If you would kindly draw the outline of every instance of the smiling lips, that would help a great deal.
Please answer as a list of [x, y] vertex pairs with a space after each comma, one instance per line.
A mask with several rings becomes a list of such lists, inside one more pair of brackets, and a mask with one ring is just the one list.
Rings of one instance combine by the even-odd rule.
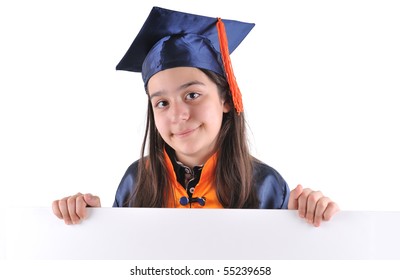
[[191, 135], [193, 132], [197, 130], [197, 128], [193, 128], [195, 129], [190, 129], [184, 130], [180, 132], [176, 133], [173, 133], [173, 136], [181, 138]]

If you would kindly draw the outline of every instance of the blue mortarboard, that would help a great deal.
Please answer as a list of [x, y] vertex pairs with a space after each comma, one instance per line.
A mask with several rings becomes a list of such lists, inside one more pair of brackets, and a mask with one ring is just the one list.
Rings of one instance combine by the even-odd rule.
[[[230, 65], [229, 54], [233, 52], [256, 24], [203, 16], [180, 12], [157, 7], [153, 7], [147, 19], [128, 50], [115, 69], [137, 72], [141, 72], [145, 85], [151, 77], [159, 71], [175, 67], [185, 66], [205, 69], [213, 71], [226, 77], [233, 76], [233, 72], [229, 75]], [[221, 36], [224, 37], [226, 43], [221, 44], [226, 46], [220, 49]], [[222, 26], [222, 30], [218, 27], [218, 23]], [[227, 66], [226, 62], [227, 58], [229, 62]], [[226, 53], [224, 56], [224, 48]]]

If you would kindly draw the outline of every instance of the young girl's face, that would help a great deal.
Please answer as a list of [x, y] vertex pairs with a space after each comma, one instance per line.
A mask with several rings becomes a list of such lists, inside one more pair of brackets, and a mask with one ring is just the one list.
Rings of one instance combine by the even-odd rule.
[[178, 67], [161, 71], [151, 77], [148, 83], [148, 91], [150, 100], [153, 107], [155, 123], [158, 130], [165, 142], [175, 150], [178, 160], [191, 167], [202, 164], [214, 153], [218, 134], [222, 123], [223, 113], [230, 110], [229, 106], [220, 98], [216, 84], [212, 81], [200, 69], [189, 67]]

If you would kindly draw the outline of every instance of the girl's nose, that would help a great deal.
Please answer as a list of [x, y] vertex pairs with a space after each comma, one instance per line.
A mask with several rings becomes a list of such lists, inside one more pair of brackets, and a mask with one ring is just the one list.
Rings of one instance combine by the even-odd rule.
[[188, 120], [190, 115], [189, 110], [189, 106], [186, 104], [182, 102], [180, 102], [173, 104], [170, 108], [171, 118], [173, 122], [177, 122], [181, 121]]

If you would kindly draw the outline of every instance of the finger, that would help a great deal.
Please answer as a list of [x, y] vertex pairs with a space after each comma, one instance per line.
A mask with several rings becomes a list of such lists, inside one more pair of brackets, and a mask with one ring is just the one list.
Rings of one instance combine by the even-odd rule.
[[323, 198], [323, 194], [319, 191], [311, 191], [308, 195], [306, 201], [306, 215], [305, 217], [308, 223], [313, 224], [314, 222], [314, 220], [316, 209], [317, 204], [320, 199]]
[[336, 213], [340, 211], [340, 209], [338, 205], [335, 202], [331, 201], [330, 201], [327, 206], [325, 211], [323, 215], [323, 220], [326, 221], [330, 220]]
[[86, 208], [88, 204], [87, 203], [84, 198], [84, 195], [81, 195], [76, 198], [76, 203], [75, 201], [76, 208], [75, 210], [76, 214], [79, 218], [80, 219], [84, 219], [87, 217], [87, 213]]
[[52, 202], [52, 210], [55, 215], [60, 219], [64, 219], [63, 218], [62, 214], [59, 208], [59, 200], [56, 200]]
[[86, 219], [87, 217], [87, 212], [86, 208], [89, 207], [101, 207], [100, 198], [89, 193], [83, 195], [79, 195], [76, 199], [76, 212], [77, 216], [81, 219]]
[[327, 209], [329, 204], [332, 201], [327, 197], [323, 197], [319, 199], [316, 206], [314, 217], [314, 223], [313, 221], [314, 226], [318, 227], [321, 223], [324, 218], [323, 219], [324, 214]]
[[313, 191], [312, 190], [308, 188], [304, 188], [302, 192], [297, 201], [298, 205], [298, 213], [301, 218], [306, 218], [306, 216], [308, 209], [308, 202], [307, 204], [309, 194]]
[[65, 224], [69, 225], [73, 223], [72, 222], [69, 213], [67, 203], [69, 196], [58, 201], [58, 207], [61, 213], [61, 216], [65, 223]]
[[298, 198], [301, 194], [303, 190], [303, 187], [299, 184], [297, 187], [290, 192], [289, 200], [288, 205], [288, 209], [291, 210], [297, 210], [298, 208]]
[[76, 206], [77, 198], [82, 195], [81, 193], [77, 193], [77, 194], [68, 198], [67, 201], [68, 212], [71, 220], [73, 224], [78, 224], [80, 221], [80, 217], [77, 215], [76, 210]]
[[88, 206], [93, 207], [101, 207], [101, 205], [100, 198], [97, 196], [93, 196], [92, 194], [88, 193], [83, 196], [83, 197], [86, 202]]

